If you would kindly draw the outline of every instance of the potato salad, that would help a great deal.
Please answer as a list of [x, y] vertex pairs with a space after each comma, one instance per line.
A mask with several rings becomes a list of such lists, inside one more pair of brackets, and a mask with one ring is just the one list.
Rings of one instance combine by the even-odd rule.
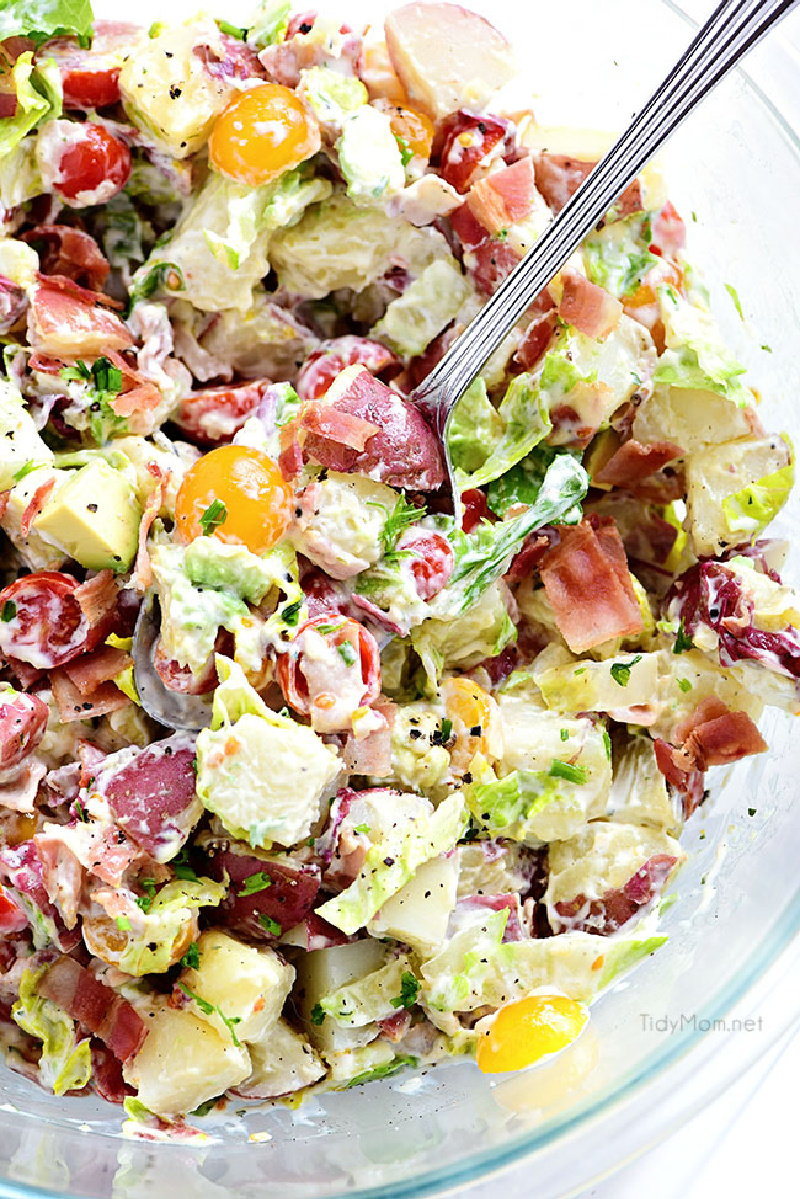
[[[546, 127], [502, 98], [517, 70], [508, 40], [482, 18], [454, 4], [409, 2], [369, 29], [349, 24], [347, 11], [292, 11], [289, 0], [262, 0], [241, 28], [209, 15], [142, 27], [94, 19], [87, 0], [11, 0], [0, 7], [0, 1024], [7, 1067], [63, 1097], [94, 1092], [140, 1125], [179, 1131], [228, 1100], [297, 1102], [305, 1091], [349, 1087], [463, 1054], [489, 1075], [527, 1067], [579, 1037], [598, 993], [665, 943], [658, 916], [686, 856], [679, 834], [708, 794], [709, 770], [767, 750], [756, 725], [765, 706], [800, 711], [800, 597], [781, 582], [782, 543], [764, 534], [793, 485], [794, 455], [788, 437], [766, 430], [742, 367], [724, 343], [685, 248], [686, 228], [655, 170], [636, 179], [517, 323], [458, 402], [448, 435], [461, 503], [448, 506], [441, 444], [409, 397], [580, 186], [598, 157], [596, 136]], [[177, 713], [202, 711], [201, 721], [159, 719], [146, 697], [155, 682]], [[137, 640], [146, 617], [156, 624], [146, 680]]]

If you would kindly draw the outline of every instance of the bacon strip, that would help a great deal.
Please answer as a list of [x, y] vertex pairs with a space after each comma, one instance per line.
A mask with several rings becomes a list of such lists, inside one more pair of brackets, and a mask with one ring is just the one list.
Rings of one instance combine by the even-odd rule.
[[495, 234], [526, 217], [530, 213], [537, 195], [535, 181], [533, 159], [526, 156], [512, 165], [505, 167], [472, 185], [467, 198], [467, 203], [474, 217], [490, 233]]
[[35, 288], [28, 312], [28, 338], [32, 348], [63, 358], [94, 357], [115, 350], [124, 350], [133, 345], [133, 337], [120, 318], [97, 304], [100, 293], [87, 292], [71, 281], [60, 276], [42, 276], [43, 281]]
[[104, 285], [110, 271], [110, 265], [93, 238], [87, 232], [65, 225], [39, 225], [21, 235], [21, 239], [36, 248], [40, 256], [42, 274], [46, 276], [62, 276], [79, 283], [83, 282], [90, 291], [100, 291]]
[[50, 677], [52, 689], [62, 723], [68, 723], [87, 719], [119, 710], [130, 704], [130, 700], [112, 682], [104, 682], [89, 693], [83, 694], [71, 680], [62, 668], [51, 672]]
[[148, 1030], [131, 1004], [99, 980], [72, 958], [60, 957], [42, 976], [38, 984], [39, 993], [54, 1002], [85, 1028], [105, 1043], [115, 1056], [124, 1061], [136, 1054], [142, 1046]]
[[558, 308], [558, 315], [565, 321], [592, 339], [603, 340], [616, 328], [623, 312], [622, 304], [605, 290], [576, 272], [568, 271], [563, 273], [563, 293]]
[[[553, 212], [559, 213], [593, 169], [597, 162], [582, 162], [564, 155], [542, 152], [535, 160], [535, 183]], [[626, 188], [613, 207], [613, 215], [616, 220], [642, 210], [642, 194], [640, 182], [637, 178]]]
[[328, 439], [355, 451], [362, 452], [371, 438], [381, 431], [379, 426], [352, 413], [340, 410], [336, 405], [317, 402], [309, 402], [304, 406], [300, 419], [300, 430]]
[[71, 682], [75, 685], [82, 696], [91, 695], [102, 684], [113, 680], [115, 676], [132, 664], [132, 657], [124, 650], [112, 646], [104, 645], [91, 653], [73, 660], [65, 666], [64, 670]]
[[596, 483], [613, 486], [625, 486], [631, 483], [637, 483], [661, 470], [666, 464], [682, 456], [683, 450], [675, 444], [665, 441], [658, 441], [644, 445], [633, 438], [622, 444], [594, 477]]
[[624, 547], [615, 524], [610, 517], [595, 521], [583, 520], [579, 526], [560, 528], [560, 542], [545, 554], [540, 567], [541, 577], [559, 629], [573, 653], [581, 653], [611, 639], [633, 635], [642, 631], [642, 617], [630, 577]]
[[22, 537], [27, 537], [33, 523], [42, 511], [55, 485], [54, 476], [36, 488], [22, 515], [20, 523], [20, 530]]
[[94, 626], [107, 616], [116, 603], [118, 592], [118, 583], [111, 569], [106, 569], [77, 587], [74, 592], [74, 596], [78, 603], [83, 614], [90, 626]]
[[703, 700], [691, 715], [676, 727], [676, 736], [680, 743], [689, 768], [703, 771], [711, 766], [728, 764], [750, 755], [765, 752], [767, 745], [751, 718], [744, 712], [732, 711], [718, 698], [711, 696]]

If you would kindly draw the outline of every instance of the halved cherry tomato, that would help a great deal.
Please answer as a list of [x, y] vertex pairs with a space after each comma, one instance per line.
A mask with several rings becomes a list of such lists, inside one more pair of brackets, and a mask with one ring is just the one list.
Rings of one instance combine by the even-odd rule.
[[352, 335], [347, 335], [323, 343], [321, 347], [310, 355], [300, 372], [296, 384], [297, 394], [304, 400], [318, 399], [324, 395], [338, 374], [350, 365], [364, 365], [374, 376], [398, 362], [396, 355], [381, 343]]
[[216, 448], [198, 460], [184, 478], [176, 499], [176, 525], [188, 541], [207, 532], [228, 543], [243, 544], [256, 553], [271, 549], [281, 537], [290, 519], [291, 489], [272, 460], [263, 452], [249, 447], [232, 445]]
[[[287, 703], [296, 711], [310, 716], [314, 726], [324, 731], [347, 728], [355, 708], [370, 705], [378, 696], [380, 689], [380, 651], [374, 637], [358, 621], [328, 611], [308, 620], [300, 627], [289, 652], [279, 655], [277, 662], [278, 680]], [[321, 638], [341, 659], [341, 663], [334, 659], [336, 673], [330, 672], [330, 688], [324, 676], [326, 669], [319, 655], [310, 653], [309, 634]], [[348, 667], [354, 677], [343, 683], [340, 676]]]
[[398, 542], [397, 547], [399, 551], [413, 554], [410, 565], [419, 597], [424, 600], [430, 600], [442, 590], [451, 576], [455, 562], [454, 551], [445, 537], [434, 531], [412, 529], [405, 533]]
[[229, 442], [238, 430], [253, 413], [271, 384], [270, 380], [263, 379], [234, 385], [224, 385], [190, 392], [183, 398], [177, 413], [171, 418], [185, 435], [202, 445], [214, 446]]
[[79, 584], [72, 575], [56, 572], [36, 572], [16, 580], [0, 592], [0, 610], [6, 615], [0, 625], [0, 654], [13, 661], [18, 660], [45, 671], [59, 666], [95, 647], [107, 627], [101, 622], [91, 627], [74, 595]]
[[390, 113], [390, 124], [395, 137], [402, 141], [413, 155], [428, 160], [430, 157], [434, 134], [434, 126], [428, 117], [414, 109], [409, 107], [395, 106]]
[[68, 141], [59, 159], [57, 176], [54, 187], [58, 195], [69, 203], [93, 204], [97, 202], [93, 194], [102, 187], [102, 201], [105, 202], [125, 186], [131, 171], [130, 153], [126, 145], [114, 136], [103, 126], [89, 123], [81, 125], [76, 124], [75, 129], [80, 131], [80, 137]]
[[17, 904], [0, 888], [0, 934], [5, 935], [25, 929], [28, 925], [28, 918]]
[[291, 89], [276, 83], [265, 83], [242, 92], [234, 98], [216, 121], [209, 140], [209, 154], [213, 166], [228, 177], [251, 186], [260, 186], [309, 158], [319, 150], [321, 142], [317, 121]]
[[483, 1073], [501, 1073], [525, 1068], [546, 1056], [559, 1051], [576, 1040], [586, 1025], [590, 1014], [585, 1006], [566, 997], [554, 994], [531, 996], [508, 1004], [501, 1008], [487, 1031], [480, 1039], [477, 1050], [477, 1064]]

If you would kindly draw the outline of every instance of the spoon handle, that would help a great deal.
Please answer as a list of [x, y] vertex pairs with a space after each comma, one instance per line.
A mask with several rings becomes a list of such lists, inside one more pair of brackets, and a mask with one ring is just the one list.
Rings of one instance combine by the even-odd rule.
[[449, 411], [519, 318], [678, 125], [738, 61], [800, 0], [722, 0], [667, 77], [535, 244], [417, 390], [423, 404], [429, 395], [437, 409], [437, 423], [443, 430]]

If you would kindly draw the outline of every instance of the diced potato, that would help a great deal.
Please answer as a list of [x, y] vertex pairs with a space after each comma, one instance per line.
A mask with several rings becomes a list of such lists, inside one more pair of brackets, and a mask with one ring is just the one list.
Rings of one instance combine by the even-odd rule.
[[141, 1050], [123, 1066], [124, 1080], [137, 1089], [140, 1101], [151, 1111], [166, 1118], [178, 1116], [238, 1085], [251, 1074], [250, 1056], [244, 1046], [236, 1047], [227, 1032], [223, 1036], [205, 1020], [186, 1009], [178, 1010], [163, 1006], [144, 1014], [144, 1020], [148, 1033]]
[[193, 52], [196, 45], [205, 45], [224, 54], [220, 31], [212, 20], [204, 18], [183, 25], [167, 29], [157, 37], [136, 48], [122, 67], [119, 80], [123, 103], [132, 121], [151, 133], [174, 158], [183, 159], [196, 152], [205, 144], [217, 115], [222, 112], [235, 90], [229, 80], [209, 74], [199, 56]]
[[54, 486], [48, 497], [52, 500], [69, 477], [70, 472], [43, 465], [25, 476], [8, 491], [8, 503], [2, 517], [2, 527], [19, 551], [26, 565], [32, 570], [60, 570], [67, 558], [66, 550], [32, 527], [24, 538], [21, 529], [22, 518], [37, 489], [53, 478]]
[[777, 436], [740, 442], [731, 442], [711, 447], [691, 455], [687, 461], [687, 503], [691, 533], [695, 551], [700, 556], [715, 556], [731, 545], [740, 544], [750, 539], [745, 534], [731, 530], [723, 504], [726, 498], [757, 482], [786, 468], [792, 462], [789, 444]]
[[392, 64], [409, 97], [435, 119], [440, 119], [462, 107], [472, 110], [483, 108], [495, 92], [511, 79], [516, 72], [512, 49], [506, 38], [485, 19], [458, 5], [439, 3], [410, 3], [392, 11], [385, 20], [385, 37]]
[[320, 1025], [311, 1022], [311, 1012], [322, 998], [380, 968], [385, 963], [386, 949], [378, 940], [368, 939], [303, 954], [297, 961], [298, 979], [297, 993], [300, 998], [300, 1011], [308, 1037], [316, 1048], [328, 1053], [359, 1047], [369, 1043], [379, 1033], [376, 1025], [370, 1025], [353, 1029], [340, 1028], [332, 1018], [325, 1018]]
[[407, 884], [387, 901], [368, 925], [368, 931], [375, 936], [390, 936], [406, 943], [426, 955], [436, 951], [445, 941], [450, 914], [455, 905], [458, 884], [459, 860], [457, 853], [443, 854], [422, 865]]
[[326, 1069], [319, 1056], [303, 1037], [292, 1029], [285, 1021], [279, 1020], [260, 1042], [248, 1046], [253, 1070], [250, 1075], [236, 1090], [237, 1095], [250, 1099], [266, 1099], [285, 1095], [312, 1084], [324, 1076]]
[[[179, 982], [218, 1010], [204, 1017], [217, 1028], [221, 1035], [230, 1037], [230, 1033], [218, 1012], [222, 1012], [227, 1020], [232, 1022], [237, 1039], [241, 1041], [261, 1041], [279, 1019], [285, 1001], [294, 981], [295, 972], [273, 949], [248, 946], [220, 931], [214, 930], [202, 933], [198, 943], [200, 968], [184, 970]], [[195, 1001], [193, 1001], [195, 1013], [202, 1014]]]
[[634, 438], [645, 444], [665, 439], [678, 445], [689, 455], [708, 445], [753, 435], [755, 416], [751, 409], [739, 407], [723, 396], [710, 392], [666, 386], [658, 386], [637, 408], [632, 430]]

